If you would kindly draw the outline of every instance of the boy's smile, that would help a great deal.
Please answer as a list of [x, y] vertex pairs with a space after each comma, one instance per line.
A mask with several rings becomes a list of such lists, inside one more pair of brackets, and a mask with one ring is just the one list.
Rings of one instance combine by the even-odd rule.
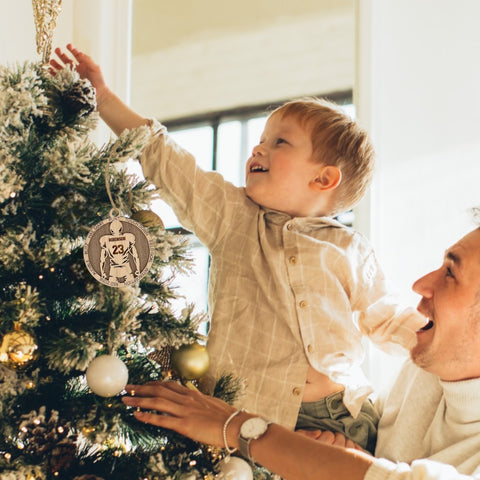
[[249, 167], [250, 173], [257, 172], [267, 172], [268, 170], [260, 164], [255, 161], [250, 164], [250, 169]]

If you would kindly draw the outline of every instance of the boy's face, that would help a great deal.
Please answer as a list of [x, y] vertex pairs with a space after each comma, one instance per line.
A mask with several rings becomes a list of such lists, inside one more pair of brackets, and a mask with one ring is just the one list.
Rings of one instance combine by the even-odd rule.
[[314, 163], [312, 159], [313, 154], [312, 143], [309, 130], [302, 127], [294, 117], [282, 117], [278, 114], [275, 114], [268, 119], [259, 144], [255, 146], [246, 165], [246, 194], [256, 203], [262, 206], [287, 213], [293, 216], [310, 216], [313, 191], [309, 186], [314, 179], [316, 174], [321, 167], [320, 163]]

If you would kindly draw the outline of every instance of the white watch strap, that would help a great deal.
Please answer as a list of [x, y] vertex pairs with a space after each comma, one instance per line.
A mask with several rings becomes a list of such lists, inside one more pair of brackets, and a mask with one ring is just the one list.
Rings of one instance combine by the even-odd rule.
[[265, 422], [265, 430], [259, 435], [255, 437], [250, 438], [246, 438], [241, 435], [241, 429], [238, 438], [239, 446], [239, 450], [242, 456], [247, 459], [252, 463], [256, 463], [250, 453], [250, 444], [252, 440], [256, 440], [260, 438], [267, 433], [269, 425], [273, 423], [270, 421], [268, 421], [262, 418]]

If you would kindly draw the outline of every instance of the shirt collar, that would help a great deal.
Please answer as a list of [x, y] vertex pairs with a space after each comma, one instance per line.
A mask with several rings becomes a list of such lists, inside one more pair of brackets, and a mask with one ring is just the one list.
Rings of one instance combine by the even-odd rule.
[[342, 228], [346, 228], [345, 225], [330, 217], [325, 216], [319, 217], [293, 217], [286, 213], [261, 207], [260, 208], [267, 223], [278, 225], [283, 225], [287, 222], [291, 221], [301, 230], [308, 230], [329, 227]]
[[446, 406], [447, 415], [452, 418], [461, 423], [478, 422], [480, 418], [480, 378], [450, 382], [444, 381], [439, 381], [443, 389]]

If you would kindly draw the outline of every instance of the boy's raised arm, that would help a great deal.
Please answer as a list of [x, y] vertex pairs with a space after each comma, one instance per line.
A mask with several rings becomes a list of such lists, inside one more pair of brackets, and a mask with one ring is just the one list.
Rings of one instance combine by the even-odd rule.
[[101, 69], [93, 60], [90, 56], [78, 50], [69, 43], [67, 48], [71, 56], [66, 53], [59, 48], [54, 49], [56, 54], [61, 63], [54, 59], [50, 60], [50, 71], [54, 74], [66, 66], [73, 66], [82, 78], [87, 78], [96, 89], [97, 99], [97, 107], [101, 117], [117, 136], [126, 129], [136, 128], [147, 124], [148, 120], [139, 115], [129, 107], [113, 92], [109, 88], [105, 82]]

